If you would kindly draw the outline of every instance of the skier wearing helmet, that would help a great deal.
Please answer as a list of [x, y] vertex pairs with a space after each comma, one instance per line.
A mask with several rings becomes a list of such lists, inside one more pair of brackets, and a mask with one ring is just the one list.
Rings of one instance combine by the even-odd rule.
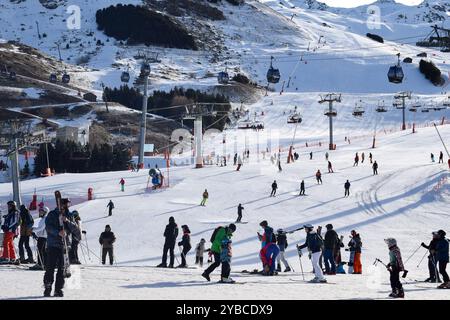
[[46, 256], [46, 250], [47, 234], [45, 228], [45, 224], [46, 216], [50, 211], [48, 207], [40, 207], [38, 213], [39, 211], [39, 216], [40, 220], [39, 221], [38, 226], [33, 228], [33, 234], [32, 232], [33, 239], [37, 240], [37, 263], [33, 266], [29, 268], [32, 270], [44, 270], [45, 266]]
[[16, 236], [18, 236], [20, 215], [17, 209], [17, 205], [15, 201], [8, 201], [7, 204], [8, 208], [8, 212], [4, 219], [3, 225], [1, 227], [4, 233], [3, 246], [3, 255], [1, 259], [0, 258], [0, 263], [4, 264], [13, 263], [17, 263], [16, 258], [13, 241]]
[[311, 224], [307, 224], [303, 226], [307, 235], [305, 243], [298, 247], [300, 257], [302, 254], [300, 249], [307, 248], [311, 253], [311, 260], [315, 275], [316, 276], [310, 281], [316, 283], [323, 282], [328, 282], [323, 275], [323, 272], [319, 264], [319, 260], [322, 253], [323, 240], [313, 229], [315, 228]]
[[449, 241], [445, 238], [446, 234], [445, 230], [440, 230], [436, 232], [438, 233], [439, 239], [436, 245], [436, 259], [438, 263], [439, 268], [439, 272], [441, 273], [443, 279], [443, 283], [437, 287], [441, 289], [446, 289], [450, 288], [449, 277], [446, 271], [446, 267], [449, 261]]
[[386, 266], [390, 274], [390, 281], [392, 292], [389, 296], [393, 298], [404, 298], [404, 293], [402, 285], [400, 281], [400, 272], [405, 270], [404, 269], [400, 250], [397, 245], [397, 241], [393, 238], [389, 238], [384, 240], [387, 245], [389, 249], [389, 255], [390, 261]]

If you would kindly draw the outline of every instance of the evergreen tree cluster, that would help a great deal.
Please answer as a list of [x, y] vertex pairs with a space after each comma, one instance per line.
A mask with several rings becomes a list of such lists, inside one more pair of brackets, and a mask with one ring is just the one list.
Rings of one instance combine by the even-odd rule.
[[175, 48], [195, 50], [198, 49], [194, 39], [187, 31], [184, 27], [173, 21], [169, 17], [154, 11], [149, 10], [141, 6], [127, 5], [118, 4], [117, 6], [112, 6], [98, 10], [96, 13], [96, 20], [99, 30], [101, 30], [107, 35], [121, 41], [126, 41], [131, 45], [136, 44], [155, 45]]
[[422, 59], [421, 60], [419, 66], [420, 72], [424, 74], [426, 78], [432, 82], [435, 86], [442, 84], [442, 81], [441, 72], [435, 65], [432, 61], [426, 61]]
[[[125, 146], [120, 144], [112, 145], [106, 144], [90, 146], [89, 145], [83, 146], [81, 144], [69, 141], [63, 142], [58, 140], [54, 145], [48, 143], [48, 151], [50, 167], [57, 172], [83, 173], [126, 170], [131, 159], [130, 150]], [[41, 145], [34, 159], [34, 175], [39, 176], [46, 172], [47, 162], [46, 150], [45, 145]]]
[[380, 36], [375, 34], [367, 33], [366, 36], [371, 39], [378, 42], [383, 43], [384, 43], [384, 41], [383, 37]]

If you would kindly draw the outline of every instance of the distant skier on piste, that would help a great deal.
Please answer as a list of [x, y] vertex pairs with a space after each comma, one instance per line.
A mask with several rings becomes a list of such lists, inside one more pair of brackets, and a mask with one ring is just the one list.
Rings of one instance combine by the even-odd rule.
[[344, 185], [345, 192], [344, 197], [346, 197], [350, 196], [350, 189], [351, 185], [349, 181], [350, 180], [347, 180]]
[[316, 175], [315, 174], [316, 178], [317, 184], [322, 184], [322, 177], [321, 179], [322, 174], [321, 174], [320, 170], [317, 170]]
[[109, 214], [108, 212], [108, 216], [112, 216], [113, 209], [115, 208], [114, 203], [113, 204], [112, 200], [110, 200], [107, 206]]
[[439, 162], [437, 163], [443, 163], [443, 153], [444, 152], [440, 151], [439, 158]]
[[238, 216], [236, 222], [236, 223], [240, 223], [242, 218], [242, 210], [244, 210], [244, 208], [240, 202], [237, 208], [237, 212]]
[[373, 175], [378, 175], [378, 165], [377, 161], [374, 161], [372, 168], [373, 170]]
[[190, 241], [190, 233], [191, 233], [189, 228], [186, 224], [181, 226], [183, 233], [182, 239], [179, 243], [178, 241], [178, 247], [182, 247], [181, 254], [181, 264], [177, 267], [179, 268], [183, 268], [187, 267], [186, 257], [187, 253], [191, 250], [192, 247]]
[[[221, 256], [222, 246], [222, 242], [227, 239], [231, 239], [232, 235], [236, 230], [236, 224], [230, 224], [229, 226], [221, 227], [216, 228], [213, 233], [210, 240], [212, 242], [211, 251], [214, 256], [214, 261], [201, 275], [208, 281], [210, 281], [210, 275], [222, 262]], [[226, 269], [222, 268], [222, 278], [227, 278]]]
[[319, 260], [322, 253], [323, 240], [313, 229], [315, 228], [311, 224], [307, 224], [303, 226], [307, 235], [305, 243], [302, 245], [298, 246], [299, 252], [299, 256], [303, 255], [302, 254], [301, 249], [306, 248], [311, 252], [311, 260], [315, 275], [315, 277], [310, 281], [317, 283], [323, 282], [327, 282], [324, 276], [321, 268], [319, 264]]
[[365, 154], [366, 153], [362, 152], [361, 157], [361, 163], [364, 163], [365, 158]]
[[209, 196], [209, 194], [207, 190], [206, 188], [202, 195], [202, 202], [201, 200], [200, 206], [205, 206], [206, 204], [206, 202]]
[[300, 184], [300, 191], [299, 196], [304, 195], [305, 195], [305, 183], [303, 179]]
[[358, 166], [359, 162], [359, 156], [357, 152], [354, 159], [354, 163], [353, 166]]
[[332, 164], [329, 160], [328, 163], [328, 173], [333, 173], [334, 172], [332, 166]]
[[174, 262], [175, 258], [174, 251], [176, 240], [178, 236], [178, 227], [175, 221], [174, 217], [170, 217], [169, 220], [169, 224], [167, 224], [164, 233], [165, 241], [163, 249], [162, 262], [156, 267], [161, 267], [166, 268], [167, 266], [167, 252], [171, 253], [170, 254], [170, 257], [169, 268], [173, 268], [174, 266]]
[[124, 192], [125, 190], [125, 181], [122, 177], [119, 183], [121, 187], [121, 191]]
[[278, 186], [276, 181], [275, 179], [271, 186], [272, 190], [270, 196], [271, 197], [275, 197]]

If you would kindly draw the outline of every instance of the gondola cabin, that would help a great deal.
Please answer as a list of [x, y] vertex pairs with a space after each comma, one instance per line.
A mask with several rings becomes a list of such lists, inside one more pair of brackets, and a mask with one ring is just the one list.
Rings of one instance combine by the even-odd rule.
[[67, 84], [70, 82], [70, 78], [69, 74], [65, 73], [64, 73], [62, 77], [62, 83]]
[[223, 71], [221, 72], [219, 72], [218, 75], [217, 79], [219, 84], [227, 84], [229, 81], [229, 76], [227, 72]]
[[387, 75], [388, 77], [389, 82], [393, 83], [398, 84], [403, 82], [404, 74], [403, 70], [400, 64], [400, 54], [398, 54], [398, 64], [390, 67]]
[[57, 75], [55, 73], [51, 73], [53, 74], [50, 74], [49, 81], [50, 82], [52, 83], [56, 83], [57, 81]]
[[126, 83], [128, 83], [130, 79], [130, 75], [129, 72], [124, 72], [126, 71], [122, 72], [121, 76], [120, 80], [121, 78], [121, 82]]
[[150, 74], [151, 70], [150, 64], [148, 63], [143, 63], [141, 67], [141, 73], [143, 76], [147, 76], [147, 78]]
[[266, 78], [267, 78], [268, 83], [272, 83], [275, 84], [279, 82], [281, 77], [279, 69], [274, 68], [272, 62], [274, 58], [272, 56], [270, 66], [267, 72]]

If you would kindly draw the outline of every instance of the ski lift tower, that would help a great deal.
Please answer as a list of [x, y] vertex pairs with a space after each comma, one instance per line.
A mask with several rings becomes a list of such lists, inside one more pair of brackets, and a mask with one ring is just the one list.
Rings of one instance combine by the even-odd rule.
[[22, 204], [20, 186], [19, 151], [22, 149], [32, 145], [51, 142], [46, 135], [44, 130], [33, 132], [31, 130], [31, 124], [29, 120], [20, 119], [12, 119], [6, 121], [2, 131], [0, 135], [4, 140], [9, 141], [9, 146], [7, 146], [6, 156], [11, 158], [11, 172], [13, 192], [13, 199], [18, 205]]
[[320, 96], [319, 104], [328, 103], [329, 107], [323, 114], [329, 117], [329, 150], [334, 150], [337, 148], [336, 147], [333, 141], [333, 117], [337, 116], [337, 111], [333, 108], [333, 104], [334, 102], [339, 103], [341, 103], [341, 94], [331, 93], [329, 93], [324, 96]]
[[406, 130], [406, 114], [405, 116], [406, 105], [405, 103], [406, 99], [411, 99], [411, 92], [399, 92], [393, 97], [397, 100], [401, 100], [402, 102], [402, 106], [397, 108], [402, 109], [402, 130]]
[[141, 75], [144, 79], [144, 91], [142, 109], [142, 115], [140, 129], [140, 144], [139, 148], [138, 167], [142, 169], [144, 166], [144, 151], [145, 147], [146, 129], [147, 106], [148, 100], [148, 82], [151, 70], [150, 68], [150, 64], [146, 58], [141, 67]]

